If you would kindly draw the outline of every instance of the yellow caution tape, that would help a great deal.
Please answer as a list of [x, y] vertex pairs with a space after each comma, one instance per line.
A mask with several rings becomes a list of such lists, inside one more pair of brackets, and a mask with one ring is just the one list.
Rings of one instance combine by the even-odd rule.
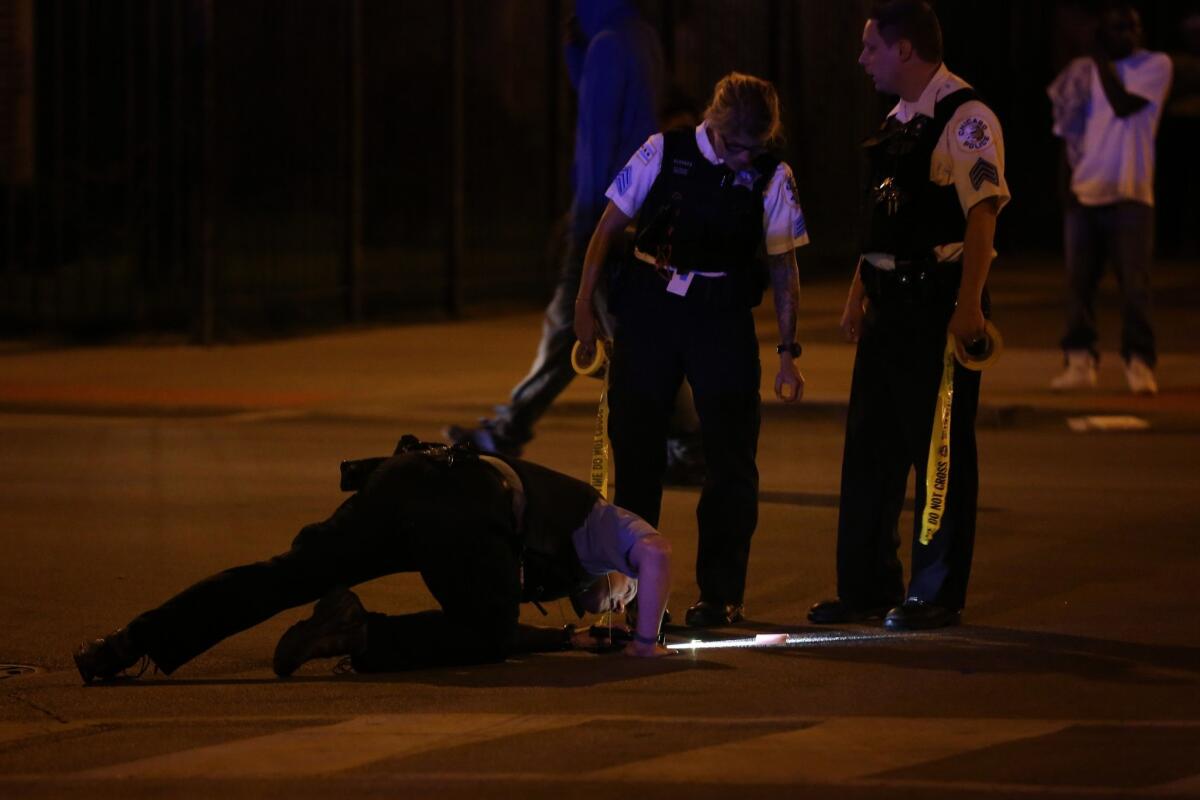
[[937, 399], [934, 421], [927, 460], [927, 468], [925, 482], [926, 501], [922, 517], [922, 527], [919, 540], [921, 544], [928, 545], [940, 528], [944, 511], [949, 478], [950, 458], [950, 434], [953, 393], [953, 378], [956, 349], [955, 338], [948, 333], [946, 347], [943, 354], [942, 377]]
[[608, 361], [608, 342], [604, 340], [597, 340], [593, 360], [587, 365], [581, 364], [579, 360], [581, 345], [577, 340], [571, 354], [572, 366], [576, 373], [583, 376], [597, 376], [603, 381], [593, 438], [589, 475], [589, 484], [608, 500], [610, 444], [608, 433], [608, 420], [609, 410], [607, 397], [609, 386], [609, 371], [605, 368]]
[[952, 334], [947, 334], [947, 341], [943, 356], [942, 376], [936, 404], [933, 429], [928, 453], [925, 486], [926, 497], [919, 540], [922, 545], [928, 545], [940, 529], [945, 509], [950, 473], [951, 418], [954, 388], [954, 364], [956, 360], [968, 369], [978, 371], [989, 367], [997, 361], [1003, 348], [1003, 341], [997, 328], [988, 320], [985, 332], [985, 346], [980, 354], [968, 353]]

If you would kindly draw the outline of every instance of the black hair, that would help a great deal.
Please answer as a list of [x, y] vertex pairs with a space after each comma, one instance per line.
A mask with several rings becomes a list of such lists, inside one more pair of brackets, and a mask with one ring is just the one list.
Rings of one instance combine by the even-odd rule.
[[868, 17], [876, 22], [882, 37], [890, 46], [902, 38], [910, 41], [917, 55], [924, 61], [931, 63], [940, 63], [943, 58], [943, 40], [941, 27], [937, 16], [930, 4], [924, 0], [876, 0]]

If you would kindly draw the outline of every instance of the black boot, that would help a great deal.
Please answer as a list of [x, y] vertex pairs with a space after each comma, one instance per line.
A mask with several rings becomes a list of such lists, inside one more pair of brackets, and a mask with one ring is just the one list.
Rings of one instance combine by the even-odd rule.
[[358, 597], [347, 589], [339, 588], [330, 592], [315, 605], [312, 616], [293, 625], [284, 633], [277, 645], [273, 660], [273, 670], [280, 678], [289, 676], [304, 663], [315, 658], [325, 658], [355, 654], [364, 648], [367, 614]]
[[73, 655], [74, 661], [85, 684], [89, 684], [96, 680], [109, 680], [121, 675], [125, 670], [135, 665], [145, 654], [133, 645], [125, 628], [120, 628], [106, 636], [83, 644]]

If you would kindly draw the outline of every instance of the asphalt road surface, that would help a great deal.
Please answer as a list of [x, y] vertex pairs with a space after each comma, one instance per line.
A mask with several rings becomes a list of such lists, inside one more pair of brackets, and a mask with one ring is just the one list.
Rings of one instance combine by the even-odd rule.
[[[852, 351], [827, 332], [841, 286], [807, 287], [809, 398], [799, 409], [767, 403], [760, 449], [762, 500], [743, 625], [703, 635], [710, 642], [786, 632], [786, 647], [701, 649], [654, 661], [576, 653], [533, 656], [498, 665], [386, 675], [333, 674], [333, 661], [312, 662], [286, 682], [270, 673], [270, 655], [280, 633], [309, 609], [295, 609], [221, 644], [168, 678], [149, 670], [138, 680], [84, 688], [70, 661], [71, 650], [216, 570], [281, 552], [301, 525], [324, 517], [338, 503], [337, 464], [341, 458], [384, 454], [406, 430], [434, 438], [442, 423], [467, 421], [500, 399], [530, 358], [537, 314], [331, 335], [205, 351], [158, 346], [10, 352], [0, 357], [0, 731], [0, 797], [609, 797], [614, 796], [883, 798], [1200, 796], [1200, 470], [1200, 361], [1187, 338], [1195, 293], [1179, 292], [1160, 304], [1175, 333], [1159, 372], [1165, 390], [1154, 401], [1128, 397], [1110, 356], [1100, 391], [1065, 399], [1042, 389], [1054, 367], [1052, 282], [1031, 274], [996, 286], [1009, 301], [1007, 365], [985, 380], [980, 432], [982, 486], [974, 572], [963, 626], [900, 636], [872, 624], [820, 629], [804, 622], [807, 605], [831, 593], [845, 389]], [[597, 384], [579, 381], [545, 421], [528, 456], [563, 471], [584, 474]], [[671, 606], [679, 613], [694, 600], [695, 490], [673, 489], [666, 494], [662, 527], [677, 553]], [[433, 604], [417, 577], [395, 575], [358, 588], [369, 609], [414, 610]], [[1073, 433], [1066, 419], [1096, 413], [1137, 416], [1148, 431]], [[549, 606], [549, 625], [572, 620], [566, 603]], [[484, 341], [485, 362], [470, 372], [462, 364]], [[773, 344], [769, 312], [763, 316], [763, 348]], [[673, 642], [689, 642], [693, 631], [669, 628]]]

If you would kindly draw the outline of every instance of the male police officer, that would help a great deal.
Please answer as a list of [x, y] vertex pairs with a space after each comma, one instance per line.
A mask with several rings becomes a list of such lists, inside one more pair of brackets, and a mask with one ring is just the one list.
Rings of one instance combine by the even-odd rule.
[[[978, 477], [974, 430], [980, 374], [955, 365], [948, 495], [940, 530], [928, 545], [914, 542], [911, 581], [906, 595], [898, 556], [898, 522], [910, 470], [924, 475], [948, 331], [965, 344], [984, 336], [986, 305], [985, 281], [994, 253], [992, 246], [997, 214], [1009, 198], [1004, 178], [1004, 153], [999, 122], [971, 87], [943, 66], [941, 30], [935, 14], [923, 0], [896, 0], [876, 5], [865, 25], [860, 63], [881, 92], [901, 96], [879, 132], [865, 143], [870, 166], [865, 241], [842, 319], [843, 333], [858, 345], [849, 404], [843, 465], [837, 553], [838, 599], [816, 603], [808, 614], [813, 623], [845, 623], [884, 615], [889, 629], [933, 628], [957, 623], [964, 603], [973, 547]], [[917, 480], [917, 508], [924, 505], [924, 481]]]
[[[342, 484], [358, 490], [325, 521], [303, 527], [288, 551], [268, 560], [230, 569], [199, 582], [110, 635], [84, 645], [74, 657], [84, 682], [116, 676], [145, 656], [168, 674], [229, 636], [264, 621], [279, 612], [321, 598], [311, 619], [292, 627], [279, 642], [273, 663], [277, 675], [288, 675], [309, 658], [351, 654], [356, 671], [376, 671], [500, 661], [513, 652], [569, 648], [571, 633], [518, 626], [519, 603], [570, 597], [576, 606], [592, 612], [619, 611], [641, 589], [643, 595], [637, 630], [627, 651], [640, 657], [666, 654], [656, 640], [669, 589], [669, 543], [639, 517], [605, 502], [589, 485], [526, 461], [482, 455], [467, 449], [424, 444], [405, 436], [393, 457], [357, 461], [359, 478]], [[419, 571], [442, 610], [388, 617], [366, 614], [355, 596], [342, 588], [393, 573]]]

